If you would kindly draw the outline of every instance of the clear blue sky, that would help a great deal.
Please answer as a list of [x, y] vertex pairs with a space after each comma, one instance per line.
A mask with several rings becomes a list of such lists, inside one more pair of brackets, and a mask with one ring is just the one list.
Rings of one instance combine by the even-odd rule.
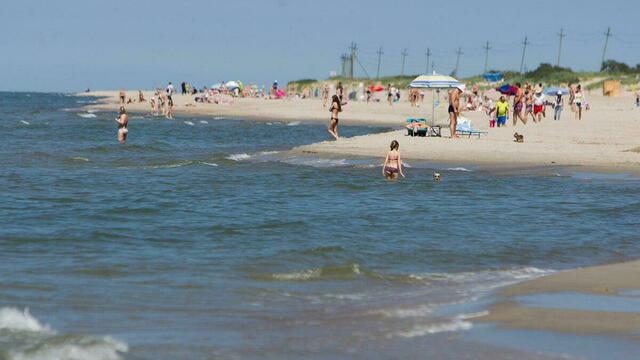
[[[148, 88], [185, 80], [200, 86], [231, 79], [267, 84], [276, 79], [282, 83], [298, 78], [326, 78], [331, 70], [339, 70], [339, 57], [353, 40], [359, 45], [358, 55], [366, 70], [375, 77], [376, 49], [383, 47], [382, 74], [400, 73], [402, 48], [408, 48], [405, 73], [424, 73], [427, 47], [431, 48], [436, 68], [440, 73], [449, 73], [455, 65], [455, 49], [460, 45], [464, 53], [460, 61], [460, 76], [481, 73], [484, 63], [484, 44], [487, 40], [493, 48], [489, 56], [490, 69], [518, 69], [524, 35], [531, 41], [526, 59], [527, 68], [534, 68], [541, 62], [555, 62], [560, 27], [564, 27], [567, 35], [564, 41], [562, 64], [578, 70], [594, 70], [599, 65], [606, 28], [611, 25], [614, 36], [610, 39], [608, 57], [634, 64], [640, 62], [640, 32], [637, 3], [619, 0], [545, 1], [520, 2], [463, 0], [459, 1], [393, 0], [388, 1], [332, 0], [319, 1], [303, 0], [195, 0], [191, 1], [165, 0], [106, 0], [4, 0], [0, 13], [0, 40], [3, 50], [0, 60], [0, 90], [75, 91], [85, 89]], [[358, 65], [355, 75], [364, 75]]]

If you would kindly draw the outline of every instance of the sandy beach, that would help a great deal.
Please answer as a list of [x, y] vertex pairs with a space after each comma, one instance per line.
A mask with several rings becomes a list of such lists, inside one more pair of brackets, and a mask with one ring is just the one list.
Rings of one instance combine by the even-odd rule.
[[640, 261], [590, 267], [566, 271], [509, 286], [499, 291], [501, 301], [490, 307], [489, 314], [477, 319], [477, 321], [496, 322], [509, 327], [536, 330], [544, 330], [583, 334], [614, 334], [630, 336], [637, 336], [637, 332], [640, 328], [640, 300], [637, 293], [640, 288]]
[[[436, 123], [443, 126], [443, 138], [415, 138], [406, 136], [406, 131], [402, 127], [408, 117], [431, 117], [430, 93], [418, 108], [412, 108], [406, 100], [392, 106], [384, 102], [377, 103], [351, 102], [345, 106], [340, 118], [340, 125], [374, 125], [402, 129], [385, 133], [361, 136], [311, 144], [295, 148], [293, 152], [315, 153], [331, 157], [363, 156], [368, 157], [383, 157], [391, 140], [398, 139], [404, 159], [456, 164], [467, 164], [491, 167], [580, 166], [586, 170], [640, 173], [640, 110], [634, 107], [632, 94], [624, 93], [618, 97], [604, 97], [594, 90], [587, 97], [592, 109], [585, 112], [582, 121], [574, 120], [574, 115], [566, 105], [560, 121], [553, 121], [551, 108], [547, 108], [547, 116], [539, 125], [530, 122], [526, 125], [509, 126], [500, 128], [489, 128], [487, 115], [480, 111], [463, 112], [463, 116], [471, 120], [475, 129], [489, 132], [484, 136], [453, 140], [448, 138], [447, 118], [443, 104], [436, 109]], [[313, 121], [328, 122], [329, 113], [319, 100], [288, 100], [236, 99], [229, 105], [194, 103], [191, 96], [176, 95], [174, 100], [176, 114], [230, 117], [255, 120]], [[102, 103], [87, 107], [94, 110], [116, 111], [117, 105], [117, 91], [98, 91], [83, 94], [103, 97]], [[150, 112], [148, 103], [134, 103], [126, 105], [129, 111], [140, 112]], [[514, 143], [513, 138], [514, 131], [524, 135], [525, 143]], [[497, 99], [497, 94], [490, 90], [487, 95]], [[152, 92], [144, 92], [147, 99], [152, 96]], [[133, 91], [127, 91], [129, 97], [138, 93]]]

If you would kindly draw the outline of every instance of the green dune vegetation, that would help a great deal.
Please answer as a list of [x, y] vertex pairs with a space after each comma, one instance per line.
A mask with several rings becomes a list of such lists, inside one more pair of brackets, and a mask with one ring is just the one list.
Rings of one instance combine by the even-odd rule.
[[[575, 83], [581, 82], [590, 89], [601, 88], [604, 80], [620, 80], [623, 85], [628, 86], [631, 90], [635, 90], [640, 79], [640, 63], [633, 67], [621, 62], [613, 60], [607, 60], [602, 65], [600, 72], [576, 72], [570, 68], [557, 66], [546, 63], [540, 64], [536, 69], [523, 73], [512, 71], [506, 71], [494, 70], [489, 72], [503, 72], [503, 83], [541, 83], [552, 86], [563, 86], [570, 82]], [[350, 79], [339, 76], [329, 78], [324, 80], [310, 79], [295, 80], [288, 83], [288, 91], [293, 92], [303, 92], [305, 88], [317, 88], [326, 83], [336, 85], [340, 80], [346, 88], [353, 88], [362, 83], [366, 86], [375, 85], [387, 86], [389, 84], [398, 88], [406, 88], [413, 79], [420, 74], [399, 76], [401, 75], [382, 77], [378, 79], [362, 78], [356, 78]], [[468, 85], [477, 84], [482, 90], [495, 87], [496, 83], [486, 83], [480, 74], [469, 77], [459, 79]]]

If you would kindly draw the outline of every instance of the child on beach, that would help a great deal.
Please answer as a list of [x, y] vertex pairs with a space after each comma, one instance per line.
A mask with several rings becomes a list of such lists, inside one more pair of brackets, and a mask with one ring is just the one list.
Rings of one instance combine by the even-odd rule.
[[534, 122], [541, 122], [544, 110], [545, 104], [545, 98], [544, 94], [540, 88], [540, 92], [536, 92], [533, 99], [533, 110]]
[[390, 145], [390, 150], [387, 154], [383, 164], [382, 171], [383, 176], [388, 180], [397, 180], [399, 175], [405, 177], [402, 170], [402, 162], [400, 157], [399, 146], [399, 141], [393, 140]]
[[339, 139], [338, 131], [337, 126], [338, 128], [338, 113], [342, 111], [340, 98], [336, 95], [332, 95], [332, 102], [330, 110], [331, 114], [331, 118], [327, 129], [330, 134], [337, 140]]
[[495, 111], [497, 120], [496, 123], [497, 123], [497, 127], [506, 126], [506, 122], [508, 119], [509, 104], [506, 101], [504, 96], [500, 96], [500, 97], [497, 103], [496, 103], [494, 111]]

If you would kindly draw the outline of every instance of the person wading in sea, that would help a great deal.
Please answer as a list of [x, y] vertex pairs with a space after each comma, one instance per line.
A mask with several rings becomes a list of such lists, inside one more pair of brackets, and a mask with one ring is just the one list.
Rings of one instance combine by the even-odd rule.
[[120, 108], [119, 115], [115, 120], [118, 124], [117, 138], [120, 143], [125, 143], [127, 137], [128, 131], [127, 127], [128, 123], [128, 116], [124, 107], [125, 106], [121, 106]]
[[457, 121], [459, 117], [460, 113], [460, 95], [463, 94], [465, 87], [462, 83], [455, 88], [448, 91], [449, 102], [448, 113], [449, 114], [451, 138], [458, 138], [458, 135], [456, 133]]
[[384, 177], [388, 180], [397, 180], [399, 175], [405, 177], [402, 170], [402, 164], [400, 156], [399, 147], [399, 141], [393, 140], [390, 145], [390, 149], [386, 156], [382, 169], [382, 173]]

